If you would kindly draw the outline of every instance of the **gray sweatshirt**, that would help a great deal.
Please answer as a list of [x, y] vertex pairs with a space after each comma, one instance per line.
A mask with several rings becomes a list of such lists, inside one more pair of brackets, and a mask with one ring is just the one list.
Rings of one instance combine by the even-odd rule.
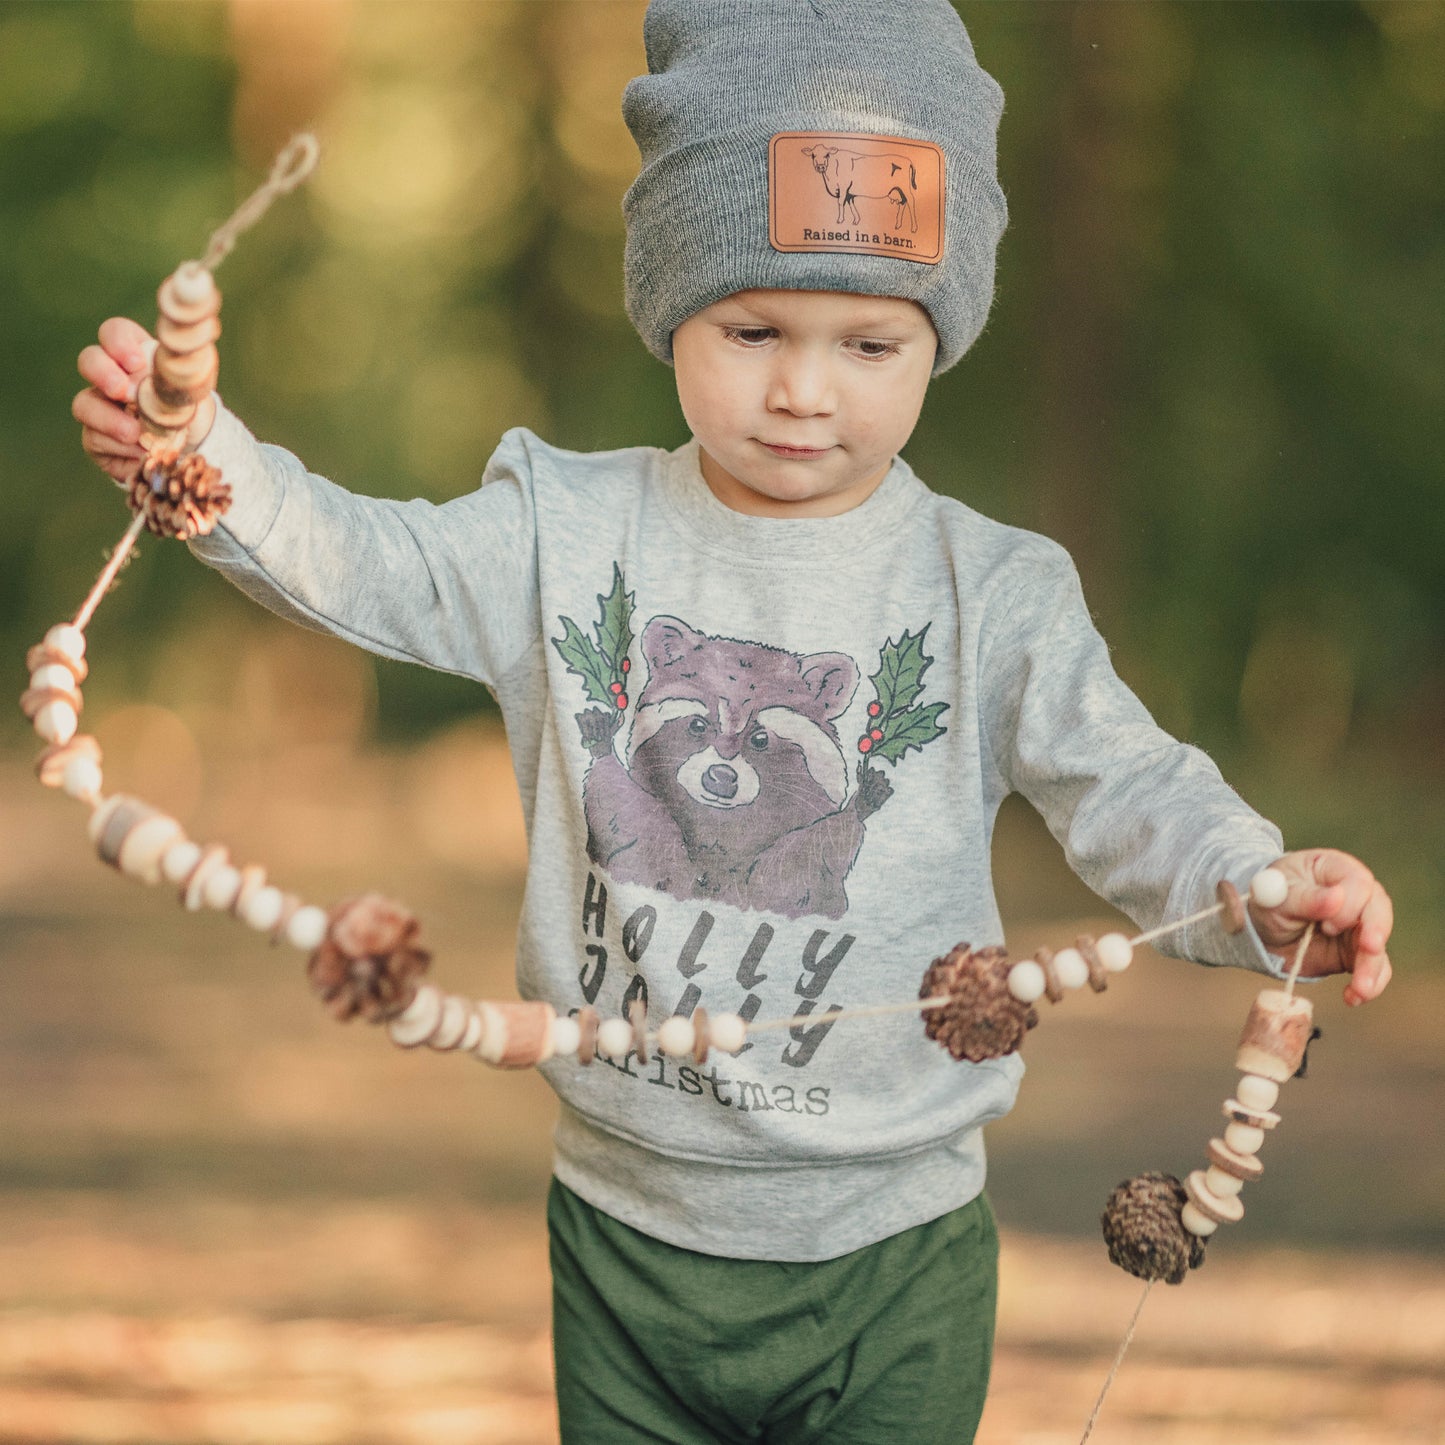
[[[272, 611], [375, 651], [477, 679], [493, 692], [505, 717], [531, 853], [517, 951], [518, 991], [569, 1014], [590, 1003], [607, 1018], [642, 998], [653, 1021], [700, 1007], [759, 1020], [807, 1017], [698, 1066], [666, 1058], [549, 1062], [541, 1069], [561, 1100], [554, 1166], [559, 1179], [604, 1211], [657, 1238], [706, 1254], [793, 1261], [829, 1259], [938, 1216], [976, 1196], [986, 1176], [981, 1126], [1011, 1108], [1024, 1067], [1018, 1055], [978, 1065], [954, 1062], [909, 1014], [834, 1023], [834, 1010], [915, 997], [928, 961], [962, 939], [981, 946], [1005, 941], [990, 876], [990, 837], [1001, 800], [1018, 790], [1040, 811], [1079, 876], [1144, 928], [1207, 906], [1222, 876], [1240, 886], [1281, 852], [1280, 834], [1230, 790], [1206, 755], [1165, 735], [1114, 672], [1066, 552], [1046, 538], [999, 524], [929, 490], [900, 458], [868, 501], [839, 517], [783, 520], [740, 515], [717, 502], [699, 475], [697, 447], [570, 454], [517, 429], [504, 436], [477, 491], [440, 505], [356, 497], [253, 438], [223, 407], [203, 450], [235, 490], [231, 513], [194, 551]], [[1211, 919], [1165, 940], [1182, 957], [1279, 973], [1252, 931], [1230, 938]]]

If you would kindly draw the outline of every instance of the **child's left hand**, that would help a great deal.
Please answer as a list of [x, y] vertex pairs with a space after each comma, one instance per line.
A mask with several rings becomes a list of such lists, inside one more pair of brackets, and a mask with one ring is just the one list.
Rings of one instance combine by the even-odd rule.
[[1389, 896], [1364, 864], [1349, 854], [1334, 849], [1311, 849], [1286, 854], [1272, 865], [1288, 879], [1289, 893], [1278, 908], [1262, 908], [1251, 901], [1249, 909], [1258, 934], [1267, 948], [1290, 958], [1308, 923], [1316, 924], [1301, 967], [1301, 975], [1314, 977], [1346, 972], [1352, 976], [1343, 994], [1346, 1005], [1355, 1006], [1379, 996], [1391, 978], [1392, 968], [1385, 950], [1393, 925], [1393, 907]]

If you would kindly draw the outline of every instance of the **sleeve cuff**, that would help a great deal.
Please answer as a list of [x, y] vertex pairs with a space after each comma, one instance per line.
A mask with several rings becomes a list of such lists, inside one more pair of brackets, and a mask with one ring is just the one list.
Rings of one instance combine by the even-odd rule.
[[232, 502], [214, 531], [208, 536], [189, 543], [196, 555], [208, 559], [221, 558], [233, 554], [237, 545], [248, 553], [256, 551], [271, 529], [281, 505], [285, 485], [278, 469], [268, 464], [264, 449], [239, 419], [215, 395], [216, 415], [210, 430], [197, 449], [209, 464], [218, 468], [232, 492]]
[[[1237, 967], [1282, 980], [1287, 976], [1291, 957], [1281, 957], [1269, 951], [1260, 938], [1247, 910], [1245, 930], [1237, 934], [1227, 934], [1218, 915], [1198, 921], [1158, 941], [1167, 953], [1208, 965]], [[1227, 878], [1242, 895], [1246, 894], [1256, 873], [1279, 859], [1283, 848], [1261, 837], [1253, 847], [1224, 856], [1213, 850], [1171, 896], [1169, 916], [1187, 916], [1215, 904], [1218, 880]]]

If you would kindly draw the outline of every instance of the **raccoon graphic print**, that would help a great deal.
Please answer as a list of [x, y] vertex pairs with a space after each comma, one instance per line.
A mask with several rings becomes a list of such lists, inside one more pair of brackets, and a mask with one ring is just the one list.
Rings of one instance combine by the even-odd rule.
[[[812, 915], [838, 920], [848, 909], [846, 882], [873, 819], [893, 795], [893, 783], [877, 761], [893, 763], [943, 734], [944, 703], [918, 704], [931, 658], [922, 650], [928, 627], [882, 644], [866, 713], [868, 728], [848, 748], [836, 725], [858, 694], [863, 672], [844, 651], [800, 655], [758, 640], [710, 635], [673, 616], [653, 616], [637, 638], [633, 630], [635, 599], [615, 562], [610, 592], [598, 595], [599, 614], [591, 638], [567, 615], [553, 643], [593, 705], [576, 714], [578, 741], [590, 757], [583, 789], [588, 857], [618, 883], [639, 884], [683, 901], [704, 900], [796, 919]], [[635, 641], [643, 674], [639, 686], [632, 671]]]

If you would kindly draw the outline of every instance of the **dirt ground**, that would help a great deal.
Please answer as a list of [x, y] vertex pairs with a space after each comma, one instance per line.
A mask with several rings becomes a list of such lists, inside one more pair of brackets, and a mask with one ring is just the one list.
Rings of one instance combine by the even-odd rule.
[[[0, 978], [0, 1442], [91, 1442], [95, 1445], [449, 1445], [553, 1442], [543, 1203], [552, 1102], [539, 1079], [498, 1074], [461, 1058], [404, 1055], [362, 1028], [332, 1025], [307, 996], [298, 960], [213, 917], [196, 917], [104, 870], [88, 856], [78, 811], [30, 782], [20, 758], [0, 769]], [[1371, 1010], [1345, 1011], [1333, 985], [1316, 991], [1321, 1040], [1307, 1081], [1288, 1086], [1263, 1180], [1247, 1192], [1248, 1217], [1180, 1289], [1156, 1286], [1092, 1440], [1102, 1445], [1310, 1442], [1320, 1445], [1445, 1441], [1445, 1158], [1440, 1142], [1445, 1070], [1436, 1032], [1445, 986], [1406, 967], [1391, 996]], [[1232, 1047], [1255, 980], [1146, 958], [1108, 992], [1047, 1017], [1026, 1048], [1031, 1070], [1016, 1114], [990, 1129], [991, 1193], [1005, 1233], [999, 1344], [982, 1445], [1065, 1445], [1078, 1440], [1141, 1288], [1110, 1265], [1095, 1231], [1104, 1196], [1127, 1173], [1194, 1168], [1233, 1078]], [[268, 760], [263, 789], [246, 769], [193, 791], [191, 829], [266, 859], [275, 875], [324, 899], [371, 883], [409, 901], [425, 919], [443, 986], [505, 996], [522, 864], [514, 791], [495, 739], [468, 731], [401, 758], [291, 749]], [[1091, 907], [1033, 825], [1011, 817], [998, 840], [1001, 901], [1016, 951], [1072, 937]], [[146, 729], [132, 718], [138, 742], [107, 765], [145, 778]], [[457, 822], [457, 788], [490, 801]], [[174, 771], [153, 770], [153, 787], [177, 786]]]

